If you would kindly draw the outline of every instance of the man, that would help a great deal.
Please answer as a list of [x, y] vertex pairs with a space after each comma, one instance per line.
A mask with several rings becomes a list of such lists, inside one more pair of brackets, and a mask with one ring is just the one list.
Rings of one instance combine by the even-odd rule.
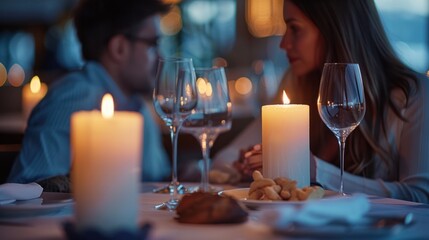
[[11, 171], [8, 181], [13, 182], [24, 183], [36, 181], [46, 188], [52, 191], [69, 191], [68, 176], [72, 166], [70, 148], [70, 118], [73, 112], [100, 109], [102, 96], [106, 93], [111, 93], [115, 101], [115, 110], [130, 111], [140, 111], [144, 117], [144, 137], [142, 175], [142, 180], [161, 180], [168, 175], [170, 166], [167, 156], [161, 144], [161, 138], [159, 130], [148, 108], [142, 100], [142, 95], [151, 94], [154, 84], [156, 65], [156, 61], [158, 57], [157, 44], [159, 33], [160, 14], [168, 10], [167, 6], [156, 0], [82, 0], [76, 9], [74, 21], [78, 37], [81, 43], [83, 56], [87, 62], [83, 69], [69, 74], [53, 84], [45, 97], [36, 107], [31, 114], [25, 134], [21, 151]]

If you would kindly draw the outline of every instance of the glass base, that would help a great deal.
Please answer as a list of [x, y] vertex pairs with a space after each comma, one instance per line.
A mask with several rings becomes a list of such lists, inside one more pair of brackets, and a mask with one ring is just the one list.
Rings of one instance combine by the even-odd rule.
[[[166, 193], [166, 194], [170, 193], [170, 191], [172, 184], [170, 183], [171, 184], [158, 188], [151, 190], [155, 193]], [[177, 186], [177, 193], [180, 194], [184, 194], [190, 192], [184, 185], [180, 184], [178, 185]]]

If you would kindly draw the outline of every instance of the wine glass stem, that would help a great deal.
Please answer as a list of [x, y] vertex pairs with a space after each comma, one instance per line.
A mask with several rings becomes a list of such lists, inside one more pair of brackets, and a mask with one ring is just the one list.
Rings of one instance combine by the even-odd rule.
[[344, 172], [344, 161], [345, 143], [346, 137], [342, 137], [338, 138], [338, 139], [340, 155], [340, 190], [339, 190], [341, 195], [345, 195], [344, 190], [343, 176]]
[[179, 127], [177, 126], [170, 126], [170, 133], [172, 144], [172, 168], [173, 166], [172, 174], [172, 178], [170, 186], [170, 202], [173, 202], [178, 200], [177, 196], [178, 194], [177, 189], [178, 185], [177, 170], [177, 150], [178, 136], [177, 132]]
[[202, 138], [200, 142], [202, 151], [203, 159], [203, 169], [201, 173], [201, 183], [202, 191], [207, 192], [209, 192], [209, 172], [210, 152], [210, 145], [208, 140], [206, 139], [208, 138]]

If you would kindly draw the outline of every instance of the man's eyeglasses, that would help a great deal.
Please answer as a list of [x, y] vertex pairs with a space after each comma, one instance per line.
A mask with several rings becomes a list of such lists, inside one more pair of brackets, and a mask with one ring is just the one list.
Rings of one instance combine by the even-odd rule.
[[126, 35], [126, 39], [127, 38], [131, 41], [137, 41], [142, 42], [152, 48], [157, 48], [158, 46], [159, 37], [149, 38], [142, 37], [129, 35]]

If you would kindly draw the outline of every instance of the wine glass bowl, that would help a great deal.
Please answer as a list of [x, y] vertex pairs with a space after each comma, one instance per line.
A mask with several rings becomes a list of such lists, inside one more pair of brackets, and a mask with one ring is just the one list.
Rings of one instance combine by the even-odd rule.
[[196, 83], [199, 97], [198, 98], [198, 103], [192, 115], [189, 116], [183, 124], [182, 131], [191, 134], [199, 141], [203, 157], [203, 169], [201, 172], [201, 183], [197, 191], [211, 192], [209, 184], [208, 175], [210, 160], [210, 150], [214, 142], [220, 133], [230, 130], [232, 118], [232, 107], [229, 95], [227, 81], [224, 69], [225, 68], [219, 67], [217, 68], [197, 68], [195, 71], [197, 79]]
[[364, 117], [366, 109], [364, 89], [361, 75], [359, 65], [354, 63], [325, 63], [321, 78], [317, 103], [319, 115], [328, 128], [334, 133], [338, 141], [340, 149], [340, 194], [344, 195], [343, 177], [344, 169], [344, 153], [346, 140], [349, 135], [360, 123]]
[[188, 58], [161, 58], [158, 62], [158, 68], [156, 76], [156, 82], [153, 95], [153, 99], [154, 107], [156, 112], [169, 128], [172, 144], [172, 178], [171, 182], [167, 187], [170, 194], [170, 200], [157, 206], [158, 210], [166, 207], [170, 210], [174, 210], [177, 206], [179, 201], [177, 196], [178, 192], [186, 191], [184, 187], [177, 181], [177, 149], [178, 133], [183, 122], [192, 112], [196, 106], [198, 101], [198, 97], [196, 89], [196, 78], [192, 59]]
[[183, 122], [184, 118], [192, 112], [197, 103], [197, 97], [195, 81], [196, 79], [192, 59], [188, 58], [163, 58], [159, 60], [156, 85], [154, 91], [154, 102], [155, 110], [160, 117], [165, 122], [168, 127], [175, 124], [173, 121]]

